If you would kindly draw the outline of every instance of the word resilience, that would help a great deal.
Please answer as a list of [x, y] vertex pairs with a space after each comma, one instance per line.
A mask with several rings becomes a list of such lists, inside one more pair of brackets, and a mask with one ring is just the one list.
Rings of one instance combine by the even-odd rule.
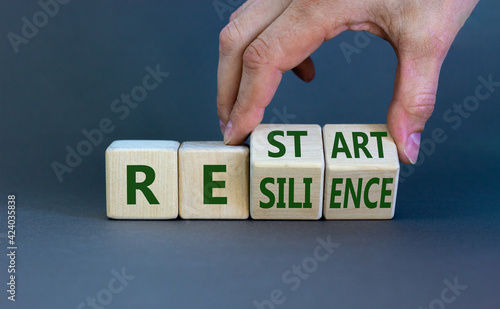
[[188, 142], [164, 141], [116, 140], [106, 149], [106, 185], [107, 217], [115, 219], [174, 219], [179, 216], [184, 219], [246, 219], [250, 216], [254, 219], [299, 220], [335, 219], [391, 219], [394, 215], [398, 180], [400, 167], [396, 147], [386, 125], [378, 124], [357, 125], [325, 125], [322, 130], [319, 125], [293, 125], [261, 124], [250, 135], [250, 146], [228, 146], [221, 142]]

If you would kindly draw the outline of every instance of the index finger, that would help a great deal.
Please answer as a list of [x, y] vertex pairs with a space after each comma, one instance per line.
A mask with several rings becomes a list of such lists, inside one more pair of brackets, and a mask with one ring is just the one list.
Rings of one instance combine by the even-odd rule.
[[281, 80], [282, 74], [300, 64], [326, 40], [345, 30], [340, 26], [330, 29], [324, 27], [320, 16], [314, 17], [304, 13], [304, 7], [293, 2], [284, 13], [253, 41], [245, 51], [243, 55], [243, 63], [242, 76], [236, 101], [230, 115], [230, 120], [225, 131], [224, 140], [225, 144], [236, 145], [242, 143], [256, 126], [262, 121], [265, 109], [271, 101]]

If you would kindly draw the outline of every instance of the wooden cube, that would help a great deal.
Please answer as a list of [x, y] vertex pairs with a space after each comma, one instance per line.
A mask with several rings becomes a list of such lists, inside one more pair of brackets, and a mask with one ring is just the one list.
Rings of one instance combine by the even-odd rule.
[[326, 166], [324, 205], [324, 219], [391, 219], [394, 215], [399, 173], [399, 163], [397, 149], [386, 125], [378, 124], [369, 124], [365, 125], [324, 125], [323, 132]]
[[228, 146], [222, 142], [183, 142], [179, 150], [179, 213], [182, 219], [247, 219], [249, 215], [249, 150], [247, 146]]
[[322, 208], [324, 168], [324, 162], [321, 129], [318, 125], [261, 124], [251, 133], [250, 148], [251, 163], [250, 196], [250, 212], [253, 219], [311, 220], [318, 220], [322, 214]]
[[112, 143], [106, 150], [106, 183], [107, 217], [117, 219], [175, 219], [178, 215], [178, 166], [177, 153], [179, 146], [179, 142], [173, 141], [121, 140]]

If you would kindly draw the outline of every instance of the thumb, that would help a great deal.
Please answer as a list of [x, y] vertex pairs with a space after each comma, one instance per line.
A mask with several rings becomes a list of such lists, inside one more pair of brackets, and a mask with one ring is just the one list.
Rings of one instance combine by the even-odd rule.
[[397, 146], [400, 161], [407, 164], [414, 164], [417, 162], [420, 145], [420, 134], [424, 130], [425, 124], [433, 112], [436, 99], [436, 95], [440, 71], [442, 63], [442, 57], [425, 57], [405, 59], [401, 56], [397, 67], [393, 98], [388, 110], [387, 121], [390, 132]]

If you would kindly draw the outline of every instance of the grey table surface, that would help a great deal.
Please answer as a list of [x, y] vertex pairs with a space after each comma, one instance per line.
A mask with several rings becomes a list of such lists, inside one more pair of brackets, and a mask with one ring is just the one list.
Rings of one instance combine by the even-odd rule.
[[[424, 132], [425, 150], [416, 167], [402, 165], [395, 219], [387, 221], [206, 221], [184, 220], [162, 221], [116, 221], [105, 218], [104, 150], [115, 139], [220, 140], [215, 104], [218, 49], [218, 34], [240, 1], [90, 1], [62, 4], [38, 31], [15, 49], [9, 39], [9, 33], [22, 34], [24, 16], [30, 21], [42, 9], [36, 1], [0, 2], [0, 201], [0, 279], [3, 289], [0, 299], [0, 308], [259, 308], [328, 308], [499, 308], [500, 300], [500, 163], [500, 88], [495, 88], [474, 110], [452, 122], [444, 119], [449, 110], [473, 97], [482, 77], [500, 81], [498, 57], [500, 51], [499, 2], [482, 0], [459, 34], [443, 66], [435, 111]], [[287, 72], [263, 122], [296, 123], [384, 123], [387, 107], [391, 99], [396, 60], [389, 43], [349, 31], [328, 42], [312, 55], [317, 67], [316, 81], [305, 85]], [[81, 131], [95, 129], [103, 118], [110, 118], [114, 126], [81, 162], [59, 180], [52, 167], [53, 162], [64, 162], [67, 151], [86, 138]], [[17, 212], [16, 303], [7, 300], [7, 194], [16, 194]], [[141, 84], [147, 66], [170, 73], [156, 88], [147, 93], [147, 98], [127, 114], [116, 114], [111, 108], [112, 102]], [[321, 261], [314, 258], [322, 241], [337, 244]], [[447, 138], [443, 143], [430, 143], [434, 129], [443, 129]], [[348, 57], [341, 52], [342, 42], [356, 47], [358, 52]], [[279, 304], [268, 305], [272, 298]]]

